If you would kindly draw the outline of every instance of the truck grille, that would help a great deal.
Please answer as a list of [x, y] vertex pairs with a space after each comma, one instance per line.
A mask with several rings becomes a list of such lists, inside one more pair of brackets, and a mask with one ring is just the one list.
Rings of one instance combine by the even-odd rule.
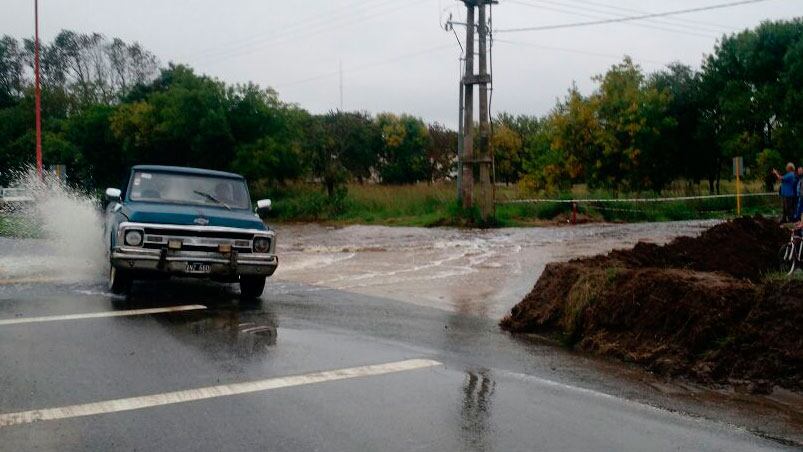
[[198, 251], [213, 252], [218, 250], [219, 245], [229, 245], [239, 253], [252, 253], [254, 234], [246, 232], [226, 231], [185, 230], [169, 228], [146, 227], [144, 231], [144, 248], [151, 249], [158, 249], [167, 248], [169, 240], [180, 240], [182, 244], [181, 249], [185, 251]]
[[166, 229], [149, 227], [144, 230], [145, 235], [172, 236], [175, 237], [196, 237], [219, 238], [247, 240], [253, 240], [253, 234], [244, 232], [229, 232], [187, 230], [173, 229]]

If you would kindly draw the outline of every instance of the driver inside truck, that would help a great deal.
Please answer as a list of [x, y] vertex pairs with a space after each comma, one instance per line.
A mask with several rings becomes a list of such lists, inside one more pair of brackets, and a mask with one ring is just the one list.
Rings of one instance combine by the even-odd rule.
[[232, 204], [234, 200], [233, 197], [232, 188], [231, 184], [225, 182], [221, 182], [216, 185], [214, 191], [214, 195], [217, 200], [226, 204]]

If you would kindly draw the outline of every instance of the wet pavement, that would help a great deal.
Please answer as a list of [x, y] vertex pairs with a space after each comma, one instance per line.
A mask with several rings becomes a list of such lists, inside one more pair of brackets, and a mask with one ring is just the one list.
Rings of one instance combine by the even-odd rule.
[[[509, 261], [540, 262], [511, 257], [511, 248], [490, 245], [477, 253], [468, 232], [435, 229], [433, 236], [453, 234], [446, 244], [468, 239], [465, 246], [428, 246], [417, 229], [366, 232], [367, 250], [350, 249], [341, 232], [306, 226], [285, 233], [286, 272], [270, 282], [260, 305], [240, 305], [235, 287], [187, 280], [139, 283], [129, 299], [109, 295], [99, 277], [68, 279], [55, 272], [26, 271], [19, 266], [2, 276], [2, 262], [34, 262], [37, 269], [46, 266], [47, 256], [36, 242], [0, 242], [0, 433], [0, 450], [467, 450], [471, 451], [594, 450], [784, 450], [803, 440], [803, 409], [794, 395], [774, 399], [728, 394], [654, 379], [638, 369], [581, 356], [535, 339], [513, 338], [498, 331], [495, 315], [504, 303], [495, 300], [487, 310], [459, 309], [457, 300], [504, 299], [505, 282], [496, 282], [489, 295], [446, 296], [466, 278], [524, 280], [531, 276], [512, 272]], [[617, 246], [587, 230], [585, 239], [557, 230], [549, 234], [569, 234], [565, 250]], [[332, 282], [335, 269], [308, 261], [329, 262], [340, 254], [351, 255], [350, 277]], [[483, 262], [502, 265], [476, 266], [457, 276], [427, 278], [459, 267], [480, 253], [496, 253]], [[419, 255], [420, 263], [407, 265], [409, 259], [379, 259], [375, 256], [403, 247], [412, 242], [406, 256]], [[448, 253], [460, 258], [422, 270], [403, 271]], [[517, 242], [536, 243], [542, 231], [522, 232], [508, 231]], [[403, 302], [403, 277], [414, 288]], [[371, 268], [384, 276], [369, 276], [354, 269]], [[410, 235], [402, 240], [382, 239], [382, 234]], [[526, 244], [518, 255], [541, 254]], [[316, 243], [321, 248], [307, 250], [302, 242]], [[418, 297], [430, 289], [442, 295]]]

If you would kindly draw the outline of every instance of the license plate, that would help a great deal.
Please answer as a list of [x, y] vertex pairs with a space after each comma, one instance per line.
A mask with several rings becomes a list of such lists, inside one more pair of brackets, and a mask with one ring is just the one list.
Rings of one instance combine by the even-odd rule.
[[200, 273], [202, 274], [211, 272], [211, 265], [204, 263], [187, 263], [186, 268], [186, 273]]

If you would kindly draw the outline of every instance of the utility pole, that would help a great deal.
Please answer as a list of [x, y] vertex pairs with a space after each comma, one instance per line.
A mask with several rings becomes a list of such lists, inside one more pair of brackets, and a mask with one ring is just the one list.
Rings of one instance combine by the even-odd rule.
[[[464, 123], [463, 119], [464, 111], [464, 87], [462, 77], [463, 76], [462, 67], [460, 67], [459, 70], [459, 86], [458, 129], [457, 155], [458, 159], [457, 184], [457, 199], [462, 201], [462, 178], [464, 155]], [[461, 66], [463, 62], [461, 57], [459, 64]]]
[[35, 69], [35, 118], [36, 140], [36, 165], [38, 177], [41, 179], [43, 170], [41, 120], [41, 102], [40, 79], [40, 47], [39, 32], [38, 9], [38, 0], [34, 0], [35, 12]]
[[456, 191], [456, 200], [462, 201], [462, 186], [464, 151], [464, 98], [463, 67], [465, 54], [465, 50], [454, 28], [455, 24], [465, 25], [452, 20], [452, 15], [450, 14], [449, 18], [444, 25], [444, 30], [453, 32], [461, 51], [460, 56], [458, 59], [458, 83], [459, 87], [458, 106], [458, 123], [457, 146], [457, 165], [456, 178], [457, 182]]
[[[476, 204], [483, 220], [488, 220], [493, 214], [493, 187], [491, 181], [492, 158], [490, 147], [490, 130], [488, 106], [488, 85], [491, 81], [487, 68], [488, 36], [489, 32], [486, 14], [486, 5], [496, 4], [498, 0], [462, 0], [467, 7], [465, 72], [462, 79], [463, 91], [463, 158], [461, 162], [461, 199], [463, 207], [470, 208]], [[474, 147], [474, 85], [479, 85], [479, 149], [475, 156]], [[475, 73], [474, 64], [474, 40], [475, 29], [478, 28], [479, 46], [478, 59], [479, 73]], [[476, 199], [474, 193], [474, 171], [475, 163], [478, 168], [479, 180]], [[475, 7], [478, 11], [478, 27], [475, 26]]]
[[461, 164], [461, 199], [463, 208], [469, 208], [473, 206], [473, 187], [474, 183], [473, 164], [473, 141], [474, 135], [473, 118], [474, 50], [474, 0], [463, 0], [467, 8], [465, 69], [462, 82], [464, 86], [463, 97], [463, 158]]
[[490, 141], [490, 133], [488, 95], [488, 84], [491, 80], [487, 68], [488, 51], [487, 44], [489, 30], [486, 14], [486, 0], [479, 0], [478, 3], [479, 62], [479, 119], [480, 148], [476, 159], [479, 166], [479, 192], [477, 198], [477, 202], [482, 220], [489, 220], [494, 214], [494, 196], [491, 178], [492, 160]]

